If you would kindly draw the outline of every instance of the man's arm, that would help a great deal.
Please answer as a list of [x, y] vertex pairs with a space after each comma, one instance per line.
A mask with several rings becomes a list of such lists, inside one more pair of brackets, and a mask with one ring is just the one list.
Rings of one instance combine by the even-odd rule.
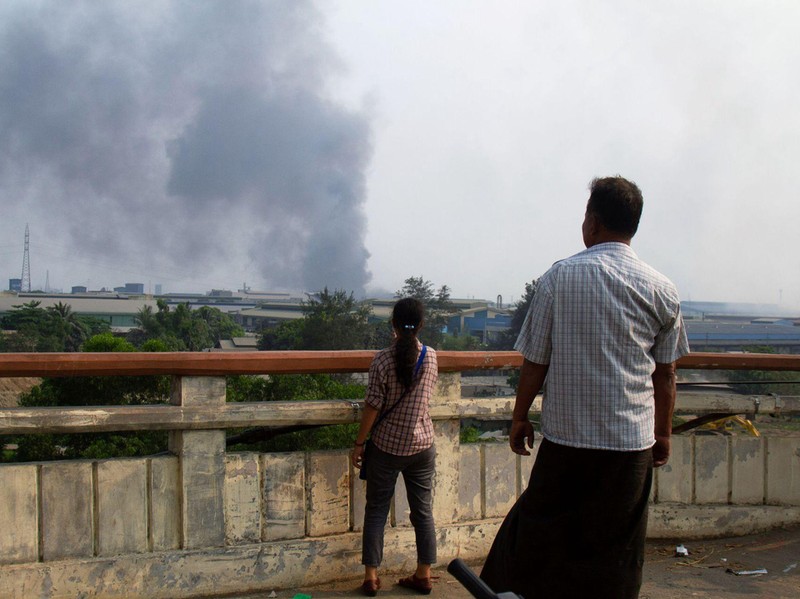
[[654, 389], [655, 411], [655, 444], [653, 448], [653, 462], [655, 468], [666, 464], [670, 455], [672, 427], [672, 419], [676, 395], [676, 374], [675, 363], [656, 363], [656, 367], [652, 377]]
[[528, 449], [533, 447], [534, 437], [533, 427], [528, 418], [528, 413], [533, 402], [544, 382], [549, 366], [535, 363], [525, 359], [521, 368], [520, 377], [512, 419], [512, 423], [509, 442], [513, 452], [522, 455], [531, 455], [524, 445], [527, 438]]

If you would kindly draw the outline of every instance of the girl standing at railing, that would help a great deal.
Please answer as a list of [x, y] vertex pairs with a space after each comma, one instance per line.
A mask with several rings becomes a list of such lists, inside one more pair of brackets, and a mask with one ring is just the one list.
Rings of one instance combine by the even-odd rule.
[[369, 380], [360, 427], [351, 457], [354, 466], [361, 469], [361, 476], [367, 483], [362, 550], [362, 564], [366, 567], [362, 591], [366, 596], [375, 596], [382, 585], [377, 571], [383, 557], [384, 530], [398, 474], [403, 473], [410, 511], [410, 520], [415, 529], [418, 566], [413, 574], [400, 580], [398, 584], [428, 595], [432, 588], [430, 569], [436, 558], [436, 542], [432, 506], [432, 488], [436, 454], [429, 403], [438, 375], [436, 352], [418, 342], [417, 335], [423, 324], [424, 308], [421, 302], [412, 298], [398, 300], [393, 309], [392, 322], [395, 338], [391, 346], [377, 353], [370, 367]]

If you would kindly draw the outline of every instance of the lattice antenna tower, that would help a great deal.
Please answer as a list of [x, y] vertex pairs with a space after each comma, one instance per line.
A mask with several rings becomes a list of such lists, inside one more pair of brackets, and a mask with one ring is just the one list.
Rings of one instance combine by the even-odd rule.
[[29, 247], [29, 227], [27, 223], [26, 225], [24, 243], [24, 249], [21, 282], [21, 292], [30, 292], [31, 290], [30, 272]]

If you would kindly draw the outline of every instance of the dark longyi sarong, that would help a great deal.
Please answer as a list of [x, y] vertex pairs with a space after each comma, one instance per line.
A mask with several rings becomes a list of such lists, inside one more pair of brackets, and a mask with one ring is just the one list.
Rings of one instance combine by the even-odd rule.
[[652, 450], [626, 452], [573, 448], [543, 440], [540, 445], [528, 487], [510, 511], [499, 530], [481, 573], [481, 578], [496, 592], [515, 592], [528, 599], [637, 598], [641, 582], [648, 504], [652, 478]]

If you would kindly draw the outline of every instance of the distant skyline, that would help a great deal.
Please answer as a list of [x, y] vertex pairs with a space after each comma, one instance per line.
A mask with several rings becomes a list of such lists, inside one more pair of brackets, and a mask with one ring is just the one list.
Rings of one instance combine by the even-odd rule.
[[31, 285], [58, 288], [120, 286], [132, 281], [170, 291], [208, 292], [213, 288], [299, 291], [341, 286], [362, 296], [391, 295], [410, 276], [421, 276], [463, 298], [519, 300], [526, 282], [539, 276], [555, 261], [581, 250], [580, 225], [592, 177], [619, 173], [639, 183], [645, 198], [643, 220], [632, 247], [641, 257], [675, 281], [683, 299], [800, 305], [798, 162], [800, 158], [800, 73], [800, 43], [795, 31], [800, 5], [789, 0], [645, 3], [628, 0], [477, 1], [243, 0], [189, 5], [178, 0], [108, 1], [11, 0], [0, 4], [0, 269], [4, 281], [21, 276], [24, 225], [31, 225]]
[[[800, 308], [773, 303], [723, 301], [710, 301], [682, 299], [685, 319], [700, 319], [702, 314], [725, 315], [733, 317], [800, 318]], [[183, 295], [212, 297], [223, 301], [227, 294], [255, 297], [264, 297], [279, 296], [302, 301], [307, 297], [303, 291], [289, 292], [276, 292], [258, 289], [228, 289], [214, 288], [204, 292], [175, 290], [157, 290], [162, 284], [155, 284], [149, 290], [146, 285], [128, 280], [127, 285], [137, 286], [144, 285], [143, 295], [148, 296], [164, 295], [178, 297]], [[71, 289], [47, 289], [34, 288], [29, 292], [22, 292], [22, 297], [29, 297], [41, 294], [44, 297], [74, 296]], [[124, 284], [98, 289], [87, 289], [87, 293], [119, 293], [133, 297], [141, 295], [135, 290], [124, 290]], [[451, 296], [454, 301], [473, 300], [485, 301], [490, 305], [496, 305], [496, 298]], [[365, 300], [384, 300], [393, 298], [393, 294], [387, 293], [380, 295], [368, 295]], [[510, 309], [519, 298], [503, 298], [503, 308]], [[82, 291], [77, 297], [85, 297]]]

